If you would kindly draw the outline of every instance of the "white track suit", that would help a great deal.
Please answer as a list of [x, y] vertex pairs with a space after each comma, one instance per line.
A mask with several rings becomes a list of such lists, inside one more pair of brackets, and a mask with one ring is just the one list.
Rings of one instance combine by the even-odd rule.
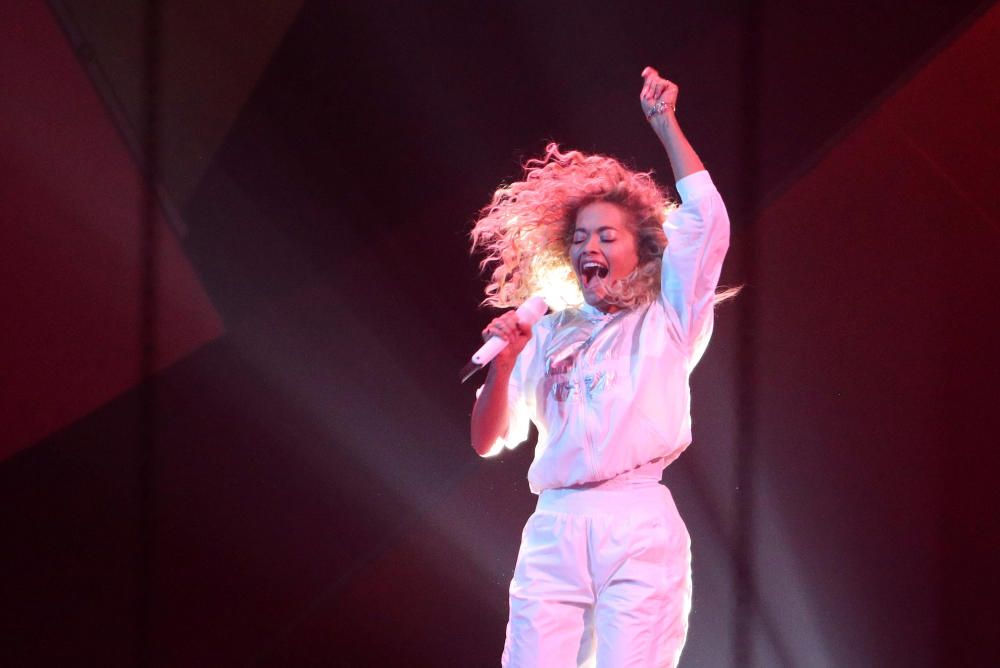
[[701, 171], [679, 180], [676, 187], [684, 203], [668, 213], [664, 228], [668, 238], [661, 271], [661, 293], [657, 299], [636, 308], [606, 314], [587, 304], [548, 315], [533, 327], [533, 337], [518, 357], [507, 388], [510, 422], [504, 441], [510, 448], [526, 438], [529, 418], [538, 428], [538, 441], [528, 477], [532, 492], [540, 494], [537, 509], [526, 524], [510, 593], [510, 618], [502, 664], [511, 668], [565, 668], [596, 663], [599, 668], [644, 668], [676, 665], [685, 639], [691, 592], [689, 536], [667, 489], [659, 484], [663, 469], [691, 443], [689, 375], [706, 349], [713, 327], [714, 296], [729, 241], [729, 222], [724, 205], [708, 173]]
[[510, 615], [502, 665], [518, 668], [588, 666], [613, 667], [646, 668], [676, 665], [685, 640], [691, 596], [690, 545], [688, 534], [668, 491], [657, 479], [631, 487], [618, 485], [546, 490], [540, 495], [537, 510], [526, 523], [510, 593]]

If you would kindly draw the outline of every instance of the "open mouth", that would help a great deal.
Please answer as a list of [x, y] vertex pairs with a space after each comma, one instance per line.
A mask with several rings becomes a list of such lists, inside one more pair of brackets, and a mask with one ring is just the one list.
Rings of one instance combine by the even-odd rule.
[[596, 278], [604, 278], [608, 275], [609, 271], [608, 267], [598, 262], [588, 260], [581, 263], [580, 272], [585, 287], [589, 286]]

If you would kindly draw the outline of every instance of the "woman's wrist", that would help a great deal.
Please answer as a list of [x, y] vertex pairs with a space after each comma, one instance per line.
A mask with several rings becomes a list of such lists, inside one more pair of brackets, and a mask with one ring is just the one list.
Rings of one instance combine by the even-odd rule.
[[675, 111], [667, 107], [661, 112], [652, 116], [648, 119], [651, 127], [656, 135], [665, 146], [676, 137], [680, 128]]
[[499, 357], [493, 360], [487, 371], [487, 382], [505, 381], [508, 380], [512, 373], [514, 364], [513, 361], [509, 362]]
[[646, 115], [648, 120], [652, 119], [656, 116], [667, 112], [674, 114], [676, 111], [676, 102], [669, 102], [666, 100], [661, 99], [654, 103]]

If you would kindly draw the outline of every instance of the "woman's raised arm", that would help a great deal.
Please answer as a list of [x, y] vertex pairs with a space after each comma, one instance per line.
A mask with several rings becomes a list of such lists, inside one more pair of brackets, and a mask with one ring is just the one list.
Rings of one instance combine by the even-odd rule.
[[666, 150], [676, 182], [693, 173], [704, 170], [702, 162], [682, 132], [676, 117], [676, 110], [679, 89], [675, 83], [661, 77], [657, 71], [651, 67], [646, 67], [642, 73], [644, 84], [640, 96], [641, 107], [654, 132], [660, 140]]

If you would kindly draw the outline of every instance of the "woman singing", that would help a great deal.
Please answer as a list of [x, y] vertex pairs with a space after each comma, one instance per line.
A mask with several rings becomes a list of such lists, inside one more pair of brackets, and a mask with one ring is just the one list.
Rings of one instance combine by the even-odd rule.
[[552, 143], [543, 158], [527, 161], [523, 180], [498, 189], [472, 230], [473, 249], [485, 252], [484, 266], [494, 266], [485, 303], [502, 308], [518, 306], [557, 277], [573, 288], [566, 305], [549, 303], [556, 310], [529, 328], [510, 310], [492, 321], [482, 335], [501, 337], [510, 343], [493, 362], [472, 414], [472, 448], [485, 457], [526, 439], [529, 418], [538, 428], [538, 442], [528, 477], [531, 490], [539, 496], [537, 508], [525, 526], [510, 591], [510, 613], [501, 665], [522, 668], [597, 665], [603, 668], [676, 666], [686, 637], [691, 588], [689, 536], [666, 487], [660, 483], [663, 470], [691, 443], [689, 376], [705, 350], [713, 329], [713, 305], [733, 292], [715, 293], [730, 235], [726, 209], [708, 173], [682, 133], [675, 115], [678, 87], [646, 67], [640, 99], [643, 112], [667, 152], [682, 204], [671, 204], [649, 174], [630, 171], [612, 157], [561, 151]]

